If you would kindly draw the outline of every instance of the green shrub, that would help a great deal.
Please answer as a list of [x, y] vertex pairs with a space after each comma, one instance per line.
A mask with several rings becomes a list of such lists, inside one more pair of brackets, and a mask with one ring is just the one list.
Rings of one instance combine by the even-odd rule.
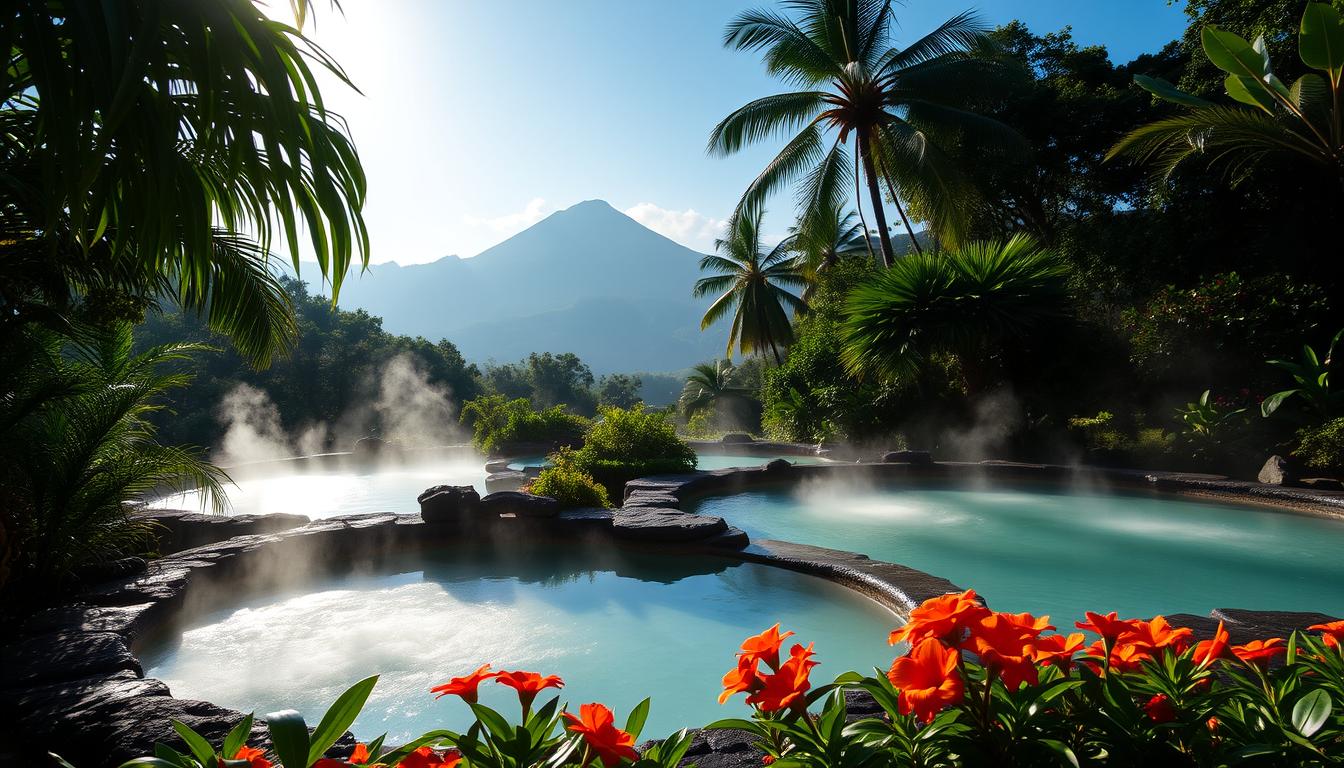
[[1296, 455], [1306, 466], [1312, 469], [1336, 473], [1344, 473], [1344, 418], [1338, 418], [1318, 426], [1302, 429], [1298, 434], [1299, 442]]
[[687, 443], [677, 436], [674, 425], [665, 412], [651, 411], [639, 405], [631, 409], [607, 408], [601, 410], [599, 419], [588, 432], [583, 448], [575, 453], [576, 465], [600, 483], [615, 497], [621, 497], [626, 481], [647, 475], [680, 473], [694, 470], [697, 456]]
[[594, 480], [592, 476], [578, 467], [573, 448], [563, 447], [550, 456], [552, 466], [543, 469], [539, 476], [523, 489], [527, 492], [556, 499], [564, 509], [594, 507], [607, 508], [612, 506], [605, 488]]
[[569, 412], [561, 404], [537, 412], [526, 398], [509, 399], [502, 395], [487, 395], [467, 402], [462, 409], [461, 422], [471, 424], [473, 431], [473, 445], [489, 455], [511, 444], [528, 443], [550, 443], [558, 445], [572, 445], [580, 443], [590, 422], [587, 418]]

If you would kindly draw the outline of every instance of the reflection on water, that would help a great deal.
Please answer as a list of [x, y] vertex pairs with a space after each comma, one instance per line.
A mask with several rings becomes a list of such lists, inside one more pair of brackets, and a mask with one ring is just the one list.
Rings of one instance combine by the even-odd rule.
[[702, 500], [697, 510], [722, 517], [757, 538], [781, 539], [865, 553], [878, 559], [909, 565], [976, 589], [998, 609], [1053, 615], [1062, 627], [1088, 610], [1117, 610], [1130, 617], [1179, 612], [1206, 614], [1215, 607], [1319, 611], [1344, 616], [1344, 524], [1338, 521], [1250, 508], [1158, 497], [1050, 492], [857, 488], [828, 483], [792, 491], [754, 492]]
[[[777, 458], [782, 458], [794, 464], [811, 465], [828, 463], [825, 458], [814, 456], [797, 456], [717, 454], [697, 452], [697, 470], [713, 470], [740, 467], [754, 467], [761, 466]], [[545, 455], [536, 455], [513, 459], [508, 465], [510, 469], [517, 470], [533, 467], [547, 466], [549, 463]]]
[[[203, 699], [245, 711], [293, 707], [313, 718], [351, 682], [371, 674], [383, 675], [354, 731], [366, 739], [388, 730], [394, 740], [437, 727], [463, 728], [469, 720], [465, 706], [451, 696], [435, 702], [428, 688], [485, 663], [562, 675], [567, 684], [562, 697], [573, 705], [598, 700], [616, 707], [621, 717], [645, 695], [655, 694], [647, 735], [651, 737], [746, 711], [738, 704], [720, 707], [716, 700], [720, 680], [742, 638], [779, 621], [816, 644], [822, 665], [813, 679], [822, 680], [851, 669], [868, 672], [891, 661], [885, 638], [895, 620], [889, 613], [846, 589], [815, 578], [764, 566], [641, 554], [628, 561], [615, 554], [595, 571], [561, 552], [506, 559], [461, 553], [441, 553], [408, 565], [409, 570], [397, 574], [330, 579], [244, 600], [190, 621], [184, 632], [142, 654], [148, 676], [165, 680], [175, 696]], [[517, 706], [509, 690], [487, 683], [481, 700], [506, 712]]]

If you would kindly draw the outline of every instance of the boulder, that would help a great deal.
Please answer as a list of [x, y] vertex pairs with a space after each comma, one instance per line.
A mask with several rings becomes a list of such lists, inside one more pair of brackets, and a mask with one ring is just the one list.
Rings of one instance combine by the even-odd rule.
[[930, 451], [918, 450], [900, 450], [885, 453], [882, 457], [882, 463], [929, 464], [934, 463]]
[[1344, 482], [1334, 478], [1304, 478], [1298, 481], [1298, 485], [1315, 490], [1324, 491], [1344, 491]]
[[143, 674], [140, 663], [130, 651], [123, 636], [108, 632], [69, 632], [31, 636], [0, 649], [0, 679], [6, 680], [6, 685], [52, 683], [126, 671], [138, 676]]
[[750, 435], [745, 433], [728, 433], [723, 436], [720, 442], [726, 444], [736, 444], [751, 443], [755, 442], [754, 438]]
[[507, 471], [488, 474], [486, 478], [485, 483], [487, 494], [501, 491], [516, 491], [527, 485], [530, 479], [523, 471]]
[[480, 500], [480, 509], [483, 514], [491, 516], [502, 516], [509, 515], [517, 517], [546, 518], [556, 517], [560, 511], [560, 503], [554, 498], [532, 494], [520, 491], [501, 491], [489, 494]]
[[1295, 475], [1288, 460], [1278, 455], [1272, 455], [1267, 460], [1259, 472], [1257, 478], [1260, 483], [1281, 486], [1293, 485], [1296, 479]]
[[728, 526], [722, 518], [688, 513], [676, 509], [639, 507], [619, 509], [615, 514], [613, 532], [617, 538], [632, 540], [674, 542], [707, 539], [728, 532]]
[[764, 471], [771, 474], [775, 474], [785, 472], [793, 468], [793, 464], [785, 459], [778, 458], [770, 461], [764, 466]]
[[431, 487], [416, 497], [421, 507], [421, 518], [428, 523], [458, 522], [476, 515], [480, 511], [481, 498], [473, 486], [452, 486], [442, 485]]
[[511, 471], [510, 465], [511, 461], [508, 459], [494, 459], [486, 462], [485, 466], [485, 470], [487, 474]]

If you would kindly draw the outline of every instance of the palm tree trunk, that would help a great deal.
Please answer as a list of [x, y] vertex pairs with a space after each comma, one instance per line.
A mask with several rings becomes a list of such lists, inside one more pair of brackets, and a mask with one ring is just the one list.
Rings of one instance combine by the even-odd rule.
[[859, 151], [863, 161], [864, 172], [866, 176], [876, 224], [878, 229], [884, 265], [890, 267], [894, 259], [894, 253], [887, 227], [881, 192], [879, 188], [869, 143], [869, 136], [866, 131], [860, 130], [857, 137]]
[[911, 243], [916, 253], [922, 256], [924, 252], [917, 239], [910, 222], [904, 209], [900, 202], [893, 183], [889, 176], [883, 178], [886, 182], [893, 201], [911, 241]]
[[875, 255], [872, 248], [868, 225], [863, 213], [860, 180], [862, 173], [857, 140], [855, 146], [854, 171], [856, 209], [863, 229], [865, 247], [870, 261], [875, 261]]

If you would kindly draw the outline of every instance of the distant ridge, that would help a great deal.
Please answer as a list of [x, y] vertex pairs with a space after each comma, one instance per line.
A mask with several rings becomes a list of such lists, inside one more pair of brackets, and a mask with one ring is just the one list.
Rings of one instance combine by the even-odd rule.
[[588, 200], [556, 213], [469, 260], [451, 256], [426, 264], [376, 264], [363, 274], [352, 273], [343, 285], [339, 304], [344, 308], [361, 308], [384, 318], [384, 327], [391, 332], [452, 340], [469, 360], [512, 362], [531, 352], [575, 352], [598, 373], [628, 371], [673, 371], [723, 355], [727, 328], [700, 333], [698, 322], [709, 302], [690, 297], [702, 255], [646, 228], [601, 200]]

